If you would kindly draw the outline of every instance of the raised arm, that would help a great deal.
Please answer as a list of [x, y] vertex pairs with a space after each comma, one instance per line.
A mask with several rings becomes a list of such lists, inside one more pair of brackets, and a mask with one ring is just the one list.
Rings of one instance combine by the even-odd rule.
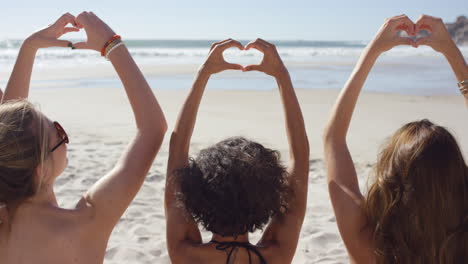
[[33, 34], [24, 41], [20, 49], [14, 68], [8, 82], [3, 96], [1, 101], [6, 101], [14, 99], [18, 99], [27, 98], [29, 93], [29, 89], [32, 71], [36, 53], [38, 49], [52, 47], [66, 47], [72, 42], [57, 39], [66, 33], [79, 31], [79, 29], [75, 27], [67, 27], [68, 24], [75, 25], [75, 17], [68, 13], [63, 15], [53, 24]]
[[246, 67], [246, 71], [258, 71], [263, 72], [275, 78], [278, 84], [285, 116], [285, 123], [289, 147], [290, 156], [288, 168], [289, 177], [288, 179], [294, 195], [291, 198], [290, 206], [284, 215], [275, 215], [264, 233], [258, 245], [267, 245], [277, 247], [281, 252], [285, 263], [292, 261], [297, 245], [306, 210], [307, 202], [308, 179], [309, 169], [309, 145], [302, 114], [289, 74], [280, 57], [274, 45], [258, 38], [257, 40], [248, 44], [245, 49], [254, 48], [265, 54], [260, 65], [250, 65]]
[[[123, 84], [134, 115], [137, 131], [133, 139], [118, 161], [113, 170], [106, 175], [90, 188], [78, 205], [91, 211], [96, 234], [108, 235], [116, 224], [139, 190], [162, 143], [167, 127], [164, 115], [152, 91], [138, 67], [130, 55], [126, 47], [123, 45], [118, 47], [110, 54], [109, 58]], [[104, 46], [105, 42], [112, 38], [116, 33], [93, 13], [84, 12], [77, 17], [78, 26], [84, 28], [88, 38], [86, 42], [78, 43], [73, 46], [79, 49], [90, 49], [98, 51]]]
[[[429, 37], [420, 39], [416, 42], [416, 45], [426, 45], [432, 47], [436, 51], [442, 53], [446, 57], [458, 81], [461, 82], [468, 79], [468, 65], [467, 65], [463, 55], [453, 41], [442, 19], [426, 15], [422, 15], [416, 23], [416, 30], [426, 30], [430, 32]], [[465, 102], [468, 108], [468, 94], [464, 95]]]
[[234, 40], [229, 39], [213, 44], [206, 62], [201, 67], [198, 72], [195, 80], [182, 108], [173, 132], [171, 136], [166, 180], [165, 199], [165, 203], [167, 242], [169, 254], [173, 263], [180, 263], [178, 258], [183, 258], [183, 242], [201, 242], [201, 236], [197, 226], [192, 219], [188, 218], [182, 209], [177, 206], [175, 197], [178, 187], [174, 179], [174, 171], [180, 168], [186, 167], [188, 163], [190, 143], [200, 103], [207, 83], [211, 75], [226, 70], [243, 70], [242, 66], [225, 62], [223, 58], [223, 53], [227, 48], [236, 47], [242, 50], [243, 46], [238, 42]]
[[346, 138], [351, 120], [360, 92], [371, 69], [380, 54], [398, 45], [415, 45], [411, 39], [399, 37], [396, 32], [403, 30], [407, 31], [409, 35], [414, 35], [414, 24], [405, 15], [387, 19], [375, 37], [364, 50], [354, 70], [339, 96], [333, 109], [324, 134], [324, 152], [327, 170], [329, 194], [332, 202], [339, 230], [352, 261], [359, 263], [370, 263], [372, 251], [368, 232], [361, 232], [367, 223], [361, 207], [363, 199], [359, 186], [356, 171], [347, 145]]

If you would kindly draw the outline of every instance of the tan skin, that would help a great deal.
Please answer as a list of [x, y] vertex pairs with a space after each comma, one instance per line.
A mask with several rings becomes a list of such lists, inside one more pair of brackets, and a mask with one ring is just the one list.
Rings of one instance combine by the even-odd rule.
[[[160, 147], [167, 127], [163, 113], [154, 95], [140, 71], [134, 62], [125, 46], [115, 49], [109, 57], [123, 84], [134, 114], [137, 131], [131, 142], [113, 169], [105, 175], [77, 200], [76, 206], [72, 209], [59, 208], [53, 189], [53, 183], [66, 167], [67, 162], [66, 145], [62, 145], [51, 154], [36, 170], [36, 176], [42, 183], [36, 194], [17, 206], [15, 215], [7, 218], [4, 209], [0, 210], [0, 218], [5, 223], [0, 225], [0, 263], [29, 264], [29, 263], [42, 264], [82, 263], [86, 264], [103, 263], [107, 242], [114, 227], [139, 190]], [[64, 47], [68, 46], [68, 41], [57, 40], [63, 33], [85, 29], [88, 38], [86, 42], [75, 44], [77, 48], [99, 51], [106, 41], [116, 33], [92, 12], [83, 12], [76, 18], [70, 14], [65, 14], [54, 24], [34, 34], [24, 42], [5, 92], [4, 101], [28, 97], [29, 85], [35, 53], [38, 49], [55, 46]], [[51, 145], [59, 141], [57, 132], [51, 121], [47, 119]], [[75, 27], [66, 27], [70, 23]], [[12, 226], [10, 230], [6, 222]]]
[[[329, 192], [340, 233], [348, 252], [351, 263], [374, 263], [375, 261], [371, 230], [366, 229], [366, 218], [362, 206], [364, 198], [359, 188], [357, 174], [347, 145], [346, 138], [353, 112], [363, 85], [370, 71], [379, 55], [398, 45], [411, 45], [415, 47], [422, 45], [428, 45], [445, 56], [452, 68], [459, 82], [468, 79], [468, 68], [462, 55], [448, 33], [441, 19], [428, 16], [421, 16], [415, 24], [404, 15], [387, 19], [373, 40], [364, 51], [351, 76], [342, 91], [335, 105], [324, 134], [324, 150], [328, 173], [328, 180]], [[430, 30], [431, 34], [427, 39], [420, 39], [415, 42], [407, 38], [397, 37], [397, 31], [404, 30], [410, 35], [414, 35], [422, 29]], [[464, 96], [465, 101], [468, 107], [468, 96]]]
[[[269, 264], [278, 263], [284, 264], [292, 261], [297, 245], [306, 209], [309, 165], [309, 146], [302, 115], [288, 72], [281, 60], [274, 45], [260, 39], [250, 43], [244, 48], [240, 42], [230, 39], [212, 44], [207, 61], [200, 68], [192, 88], [182, 108], [171, 138], [166, 184], [165, 201], [165, 208], [167, 223], [167, 242], [169, 253], [172, 263], [217, 263], [226, 263], [226, 252], [215, 250], [215, 245], [211, 243], [203, 243], [199, 229], [195, 222], [190, 217], [186, 217], [185, 212], [176, 205], [174, 194], [178, 188], [173, 181], [173, 171], [178, 168], [188, 166], [190, 142], [194, 127], [199, 106], [206, 85], [211, 75], [228, 69], [250, 71], [261, 71], [273, 77], [277, 80], [285, 114], [287, 132], [290, 149], [289, 171], [291, 184], [296, 196], [288, 212], [283, 217], [275, 216], [265, 230], [262, 237], [256, 246]], [[260, 65], [250, 65], [244, 68], [239, 65], [226, 63], [222, 55], [225, 50], [233, 47], [247, 50], [251, 48], [257, 49], [264, 54], [264, 58]], [[226, 241], [249, 242], [248, 234], [241, 235], [236, 238], [230, 237], [223, 237], [213, 233], [212, 239], [222, 242]], [[248, 253], [244, 250], [239, 250], [236, 259], [236, 263], [248, 263]], [[259, 264], [259, 259], [254, 255], [251, 262]]]

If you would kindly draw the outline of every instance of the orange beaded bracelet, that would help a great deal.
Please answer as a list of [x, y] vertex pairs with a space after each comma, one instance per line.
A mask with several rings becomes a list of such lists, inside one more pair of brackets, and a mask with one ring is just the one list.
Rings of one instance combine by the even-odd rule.
[[115, 35], [108, 41], [107, 41], [101, 51], [101, 56], [105, 56], [106, 49], [111, 43], [117, 39], [121, 39], [121, 36], [117, 35]]

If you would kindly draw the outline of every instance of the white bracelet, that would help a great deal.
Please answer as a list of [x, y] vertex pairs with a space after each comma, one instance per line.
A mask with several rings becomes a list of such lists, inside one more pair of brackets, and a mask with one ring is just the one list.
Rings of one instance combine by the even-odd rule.
[[464, 86], [468, 86], [468, 79], [466, 80], [464, 80], [458, 83], [459, 88], [466, 87]]
[[118, 47], [124, 45], [124, 42], [121, 42], [117, 44], [110, 49], [105, 56], [106, 59], [109, 60], [109, 56], [113, 50], [114, 50]]

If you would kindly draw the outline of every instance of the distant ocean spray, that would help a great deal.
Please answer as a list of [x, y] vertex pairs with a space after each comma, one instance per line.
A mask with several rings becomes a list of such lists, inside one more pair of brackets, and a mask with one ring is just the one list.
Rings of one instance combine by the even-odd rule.
[[[210, 46], [215, 40], [126, 40], [127, 46], [136, 60], [143, 63], [158, 64], [199, 64], [206, 56]], [[334, 61], [342, 59], [354, 59], [358, 57], [367, 42], [362, 41], [271, 41], [277, 46], [281, 56], [286, 61], [305, 63], [319, 58]], [[97, 52], [90, 51], [50, 48], [39, 51], [36, 61], [39, 67], [48, 67], [71, 65], [70, 60], [80, 63], [102, 63]], [[5, 67], [11, 67], [16, 59], [21, 43], [19, 40], [0, 40], [0, 66]], [[416, 51], [406, 46], [395, 51], [389, 54], [396, 57], [415, 56], [435, 56], [434, 52], [424, 49]], [[225, 54], [228, 57], [240, 57], [241, 61], [248, 61], [249, 58], [261, 56], [258, 52], [241, 52], [236, 49], [228, 49]], [[245, 44], [249, 42], [245, 40], [241, 43]]]
[[[457, 94], [456, 81], [453, 73], [444, 57], [427, 46], [416, 49], [409, 47], [398, 47], [384, 54], [379, 60], [369, 77], [365, 89], [381, 92], [391, 92], [428, 95], [435, 94]], [[271, 41], [276, 45], [281, 56], [290, 70], [291, 76], [296, 87], [310, 89], [316, 88], [327, 89], [340, 89], [344, 84], [357, 60], [367, 43], [363, 41]], [[203, 63], [214, 40], [126, 40], [126, 44], [136, 61], [141, 65], [198, 65]], [[39, 50], [36, 58], [35, 69], [71, 68], [107, 64], [100, 56], [99, 52], [82, 50], [72, 50], [64, 48], [51, 48]], [[209, 85], [216, 89], [275, 89], [275, 83], [258, 74], [248, 79], [243, 78], [247, 75], [237, 75], [229, 77], [225, 75], [217, 76]], [[22, 43], [18, 40], [0, 40], [0, 71], [11, 71]], [[167, 89], [185, 89], [191, 86], [192, 74], [180, 76], [162, 76], [155, 78], [151, 76], [147, 76], [153, 87]], [[256, 63], [260, 61], [262, 54], [256, 51], [241, 51], [234, 48], [228, 50], [224, 53], [227, 61], [244, 64]], [[75, 86], [83, 87], [104, 86], [116, 87], [120, 85], [117, 78], [103, 79], [76, 80]], [[468, 56], [468, 46], [461, 47], [463, 55]], [[0, 80], [1, 87], [6, 86], [6, 80]], [[245, 45], [250, 41], [240, 40]], [[68, 81], [64, 86], [71, 86]]]

